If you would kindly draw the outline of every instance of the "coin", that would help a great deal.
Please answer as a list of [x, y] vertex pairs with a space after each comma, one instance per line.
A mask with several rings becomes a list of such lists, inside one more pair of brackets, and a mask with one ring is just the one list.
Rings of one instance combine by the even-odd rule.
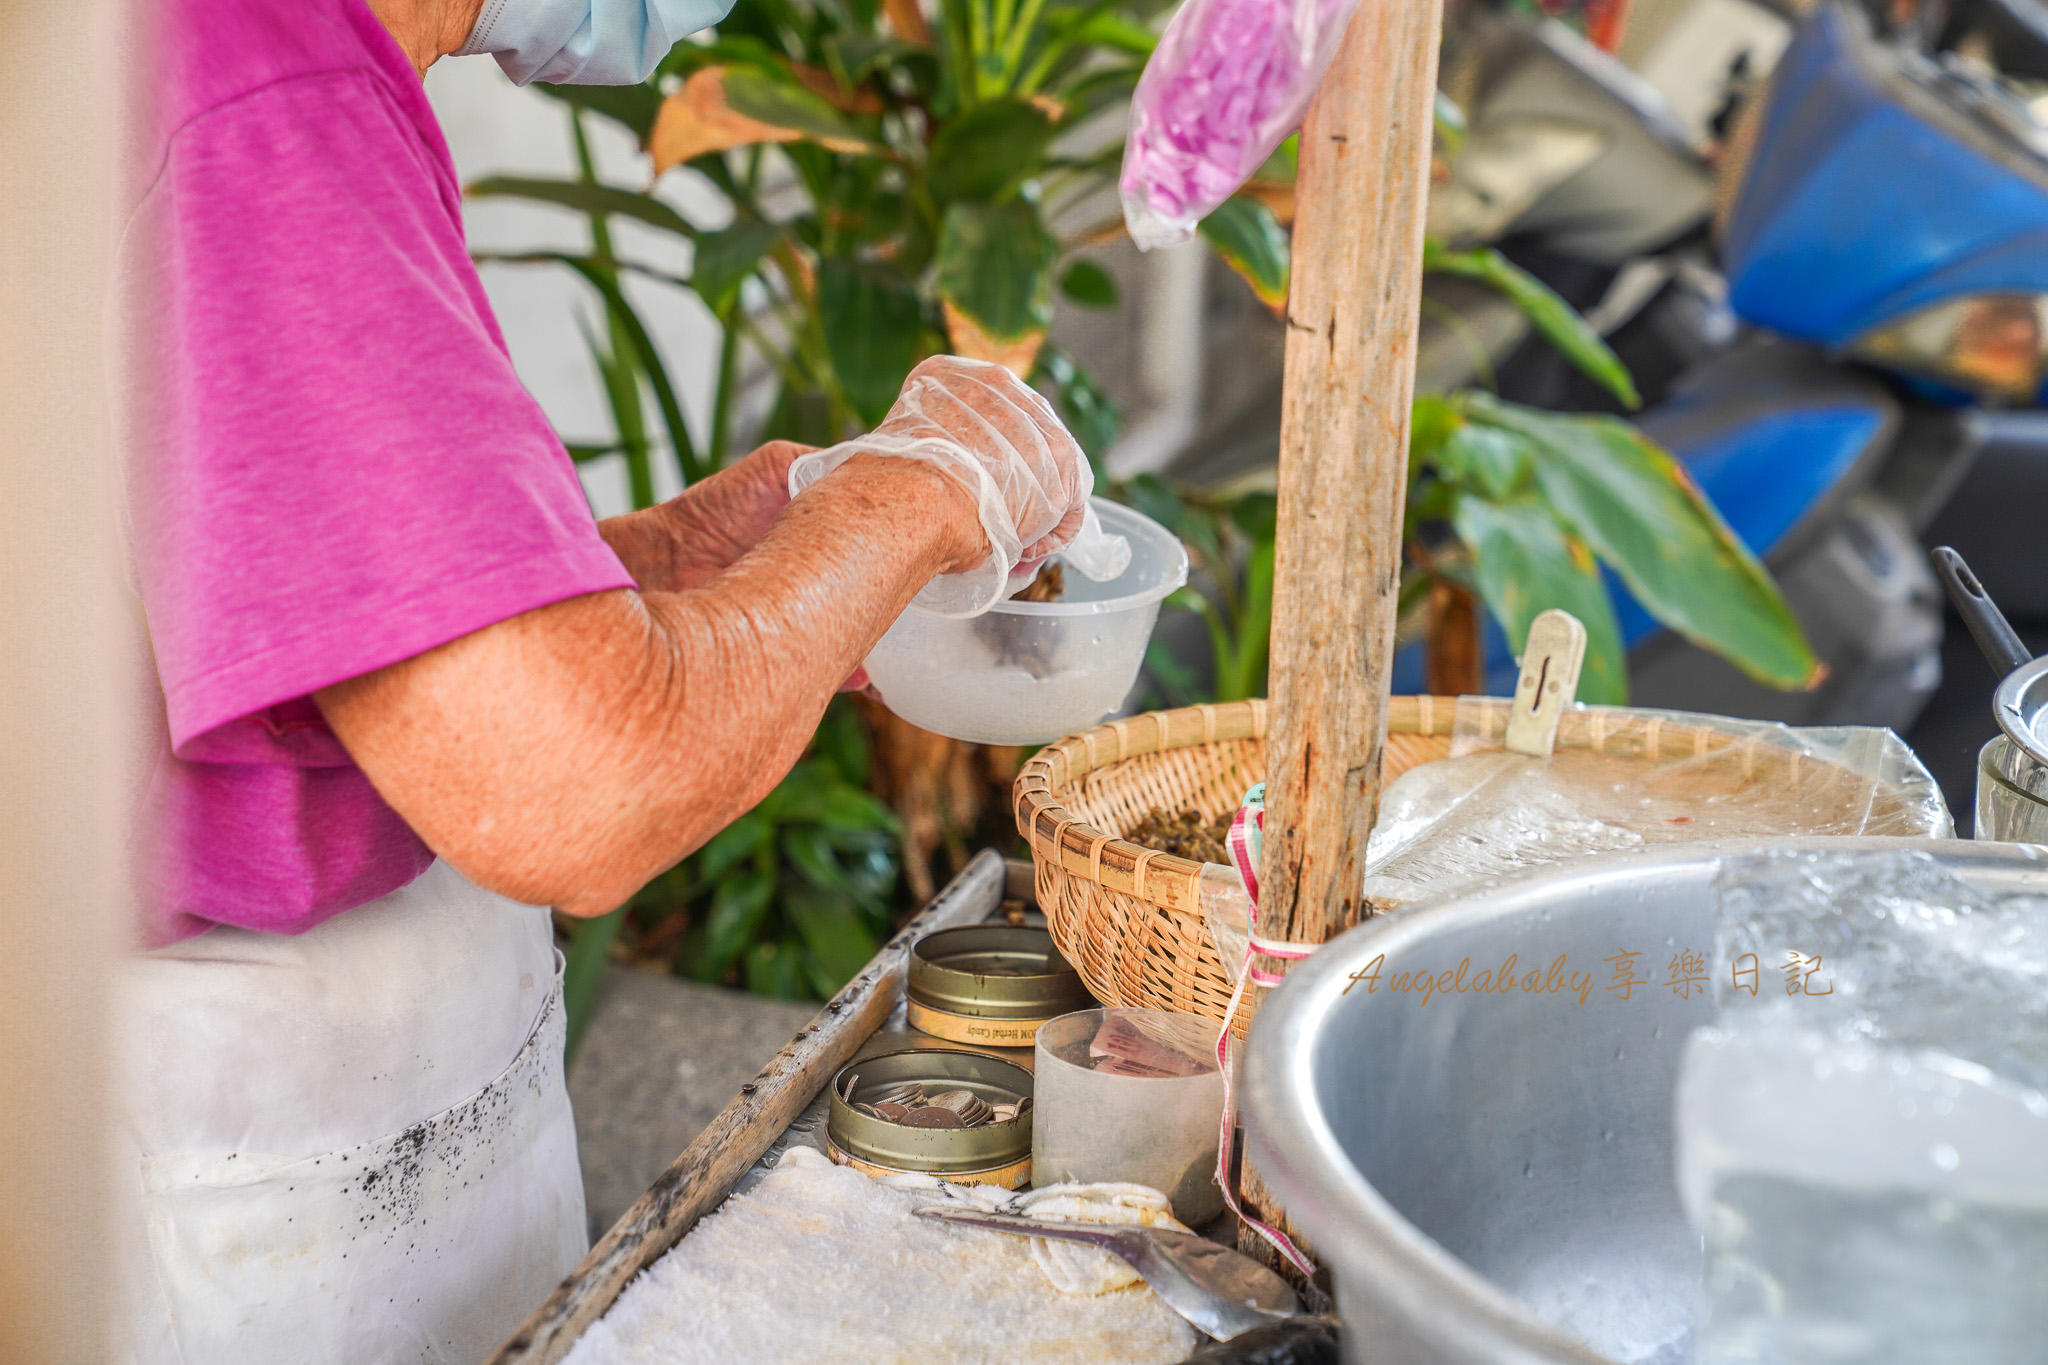
[[907, 1126], [929, 1129], [958, 1129], [966, 1126], [960, 1115], [949, 1109], [928, 1105], [908, 1111], [902, 1122]]
[[881, 1119], [894, 1123], [902, 1123], [910, 1111], [905, 1105], [889, 1101], [882, 1101], [870, 1106], [862, 1106], [864, 1110]]

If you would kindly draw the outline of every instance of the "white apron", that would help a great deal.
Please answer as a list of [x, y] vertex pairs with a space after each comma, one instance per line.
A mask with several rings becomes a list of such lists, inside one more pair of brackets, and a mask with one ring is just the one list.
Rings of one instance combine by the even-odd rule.
[[123, 964], [128, 1126], [139, 1183], [139, 1224], [130, 1224], [125, 1263], [136, 1365], [481, 1365], [587, 1250], [584, 1203], [561, 1058], [565, 1023], [547, 913], [485, 892], [439, 862], [411, 885], [294, 937], [221, 928]]

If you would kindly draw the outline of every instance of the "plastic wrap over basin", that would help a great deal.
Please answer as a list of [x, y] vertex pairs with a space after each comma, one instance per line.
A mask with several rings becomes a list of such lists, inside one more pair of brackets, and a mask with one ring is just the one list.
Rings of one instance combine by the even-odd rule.
[[[1709, 992], [1683, 999], [1666, 984], [1668, 959], [1687, 948], [1714, 960], [1714, 882], [1724, 859], [1767, 849], [1924, 851], [1985, 888], [2048, 891], [2048, 859], [2031, 846], [1902, 839], [1815, 839], [1668, 848], [1649, 854], [1589, 859], [1420, 904], [1348, 932], [1296, 968], [1262, 1008], [1251, 1035], [1243, 1082], [1250, 1152], [1334, 1274], [1348, 1362], [1397, 1365], [1419, 1362], [1685, 1362], [1701, 1251], [1680, 1207], [1673, 1169], [1673, 1095], [1688, 1030], [1713, 1019]], [[1465, 970], [1465, 989], [1421, 995], [1363, 988], [1376, 959], [1382, 975]], [[1535, 971], [1540, 990], [1480, 995], [1469, 987], [1512, 955], [1518, 983]], [[1614, 955], [1638, 951], [1649, 985], [1610, 993]], [[1591, 990], [1582, 1006], [1571, 981], [1589, 971]]]

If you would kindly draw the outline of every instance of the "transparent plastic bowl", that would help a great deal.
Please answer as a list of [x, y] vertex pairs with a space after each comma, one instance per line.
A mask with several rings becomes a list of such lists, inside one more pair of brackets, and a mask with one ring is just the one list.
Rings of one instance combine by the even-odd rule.
[[890, 711], [920, 727], [958, 739], [989, 744], [1040, 744], [1092, 726], [1120, 706], [1135, 680], [1163, 598], [1186, 582], [1189, 562], [1178, 538], [1154, 521], [1126, 507], [1097, 498], [1092, 501], [1105, 533], [1127, 537], [1132, 560], [1122, 576], [1099, 584], [1068, 568], [1063, 600], [1043, 603], [1003, 601], [978, 618], [942, 618], [911, 607], [893, 624], [864, 661], [868, 676]]

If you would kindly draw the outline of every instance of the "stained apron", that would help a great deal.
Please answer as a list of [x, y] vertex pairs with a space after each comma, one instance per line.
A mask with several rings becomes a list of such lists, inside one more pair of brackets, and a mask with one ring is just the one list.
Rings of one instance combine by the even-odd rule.
[[122, 1231], [135, 1365], [380, 1365], [384, 1362], [481, 1365], [587, 1250], [584, 1203], [562, 1061], [561, 965], [544, 911], [489, 894], [440, 862], [409, 886], [295, 937], [222, 929], [125, 962], [121, 996], [128, 1124], [123, 1158], [137, 1181]]

